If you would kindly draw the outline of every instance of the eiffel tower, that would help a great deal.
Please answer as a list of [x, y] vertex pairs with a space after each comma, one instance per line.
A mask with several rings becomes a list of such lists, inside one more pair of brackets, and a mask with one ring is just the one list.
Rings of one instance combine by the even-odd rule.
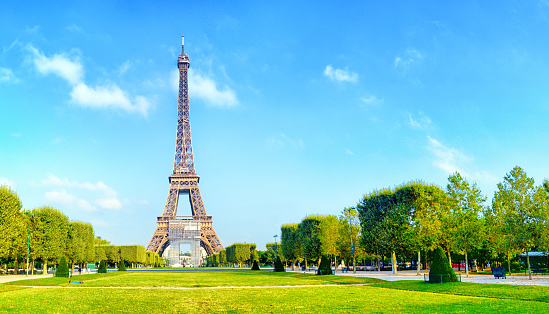
[[[189, 221], [200, 221], [200, 246], [204, 248], [207, 254], [210, 255], [218, 252], [224, 248], [213, 228], [212, 223], [212, 216], [207, 216], [198, 185], [200, 177], [196, 174], [194, 164], [191, 137], [188, 89], [188, 70], [190, 66], [189, 58], [184, 51], [184, 37], [182, 37], [182, 53], [178, 56], [179, 80], [178, 113], [175, 153], [173, 173], [169, 177], [170, 187], [162, 216], [157, 217], [157, 227], [147, 247], [147, 251], [152, 251], [162, 255], [164, 251], [170, 243], [169, 233], [170, 223], [176, 221], [182, 222]], [[181, 215], [176, 217], [179, 198], [181, 194], [188, 195], [192, 213], [192, 217], [186, 217], [189, 219], [181, 219]]]

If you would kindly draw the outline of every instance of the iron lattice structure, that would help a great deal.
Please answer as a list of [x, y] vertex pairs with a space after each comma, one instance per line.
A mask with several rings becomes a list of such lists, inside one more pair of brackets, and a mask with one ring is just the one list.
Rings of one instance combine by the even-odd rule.
[[207, 215], [201, 196], [198, 184], [200, 178], [195, 171], [193, 156], [191, 136], [189, 107], [188, 84], [188, 70], [190, 66], [189, 58], [184, 52], [184, 37], [182, 40], [182, 53], [178, 57], [179, 79], [178, 114], [175, 153], [173, 173], [169, 177], [170, 188], [162, 216], [157, 217], [157, 227], [146, 249], [155, 252], [161, 255], [170, 243], [169, 232], [170, 220], [176, 220], [177, 208], [180, 194], [188, 195], [193, 219], [200, 221], [200, 244], [205, 250], [208, 255], [216, 253], [224, 248], [213, 228], [212, 223], [212, 217]]

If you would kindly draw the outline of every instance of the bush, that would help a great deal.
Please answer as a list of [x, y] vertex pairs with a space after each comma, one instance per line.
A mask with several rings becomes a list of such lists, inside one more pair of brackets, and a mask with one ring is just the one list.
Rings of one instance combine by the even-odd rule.
[[323, 256], [320, 263], [318, 273], [320, 275], [332, 275], [332, 271], [329, 259], [327, 256]]
[[449, 261], [442, 248], [438, 247], [434, 252], [433, 258], [433, 262], [430, 269], [429, 274], [429, 282], [432, 283], [453, 282], [457, 282], [457, 277], [450, 265]]
[[254, 260], [253, 263], [251, 270], [260, 270], [260, 268], [258, 262], [259, 261]]
[[107, 273], [107, 270], [106, 265], [104, 260], [101, 260], [99, 265], [98, 272], [99, 273]]
[[118, 269], [118, 271], [126, 271], [125, 263], [124, 260], [121, 260], [118, 266], [119, 266]]
[[69, 277], [69, 271], [68, 266], [66, 260], [64, 256], [62, 256], [60, 260], [59, 264], [55, 273], [55, 277]]
[[284, 266], [281, 261], [279, 256], [278, 258], [277, 256], [276, 262], [275, 260], [275, 264], [274, 271], [277, 272], [285, 272], [285, 270]]

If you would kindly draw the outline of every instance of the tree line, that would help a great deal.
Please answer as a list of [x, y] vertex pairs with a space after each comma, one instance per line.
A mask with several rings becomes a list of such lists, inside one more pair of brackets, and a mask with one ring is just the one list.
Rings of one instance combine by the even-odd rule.
[[122, 258], [132, 263], [158, 265], [158, 257], [145, 253], [144, 246], [122, 246], [118, 247], [100, 246], [101, 242], [108, 244], [105, 240], [95, 238], [93, 227], [90, 223], [71, 220], [59, 210], [50, 206], [44, 206], [30, 210], [24, 210], [21, 201], [16, 193], [6, 186], [0, 186], [0, 261], [7, 274], [8, 264], [12, 264], [16, 274], [20, 265], [25, 262], [29, 252], [30, 270], [33, 274], [36, 263], [42, 264], [43, 272], [47, 273], [48, 265], [57, 265], [63, 255], [69, 261], [73, 270], [75, 264], [83, 268], [86, 262], [98, 262], [101, 258], [113, 262], [119, 262]]
[[517, 260], [520, 252], [526, 255], [526, 267], [531, 275], [529, 252], [533, 249], [547, 251], [549, 244], [549, 181], [545, 180], [541, 185], [535, 185], [534, 179], [527, 176], [523, 169], [517, 166], [512, 169], [497, 186], [491, 205], [485, 205], [486, 198], [475, 183], [470, 183], [457, 172], [449, 176], [446, 189], [419, 181], [406, 183], [396, 187], [377, 190], [367, 194], [353, 207], [345, 208], [338, 217], [331, 215], [322, 216], [318, 215], [307, 216], [299, 224], [286, 224], [281, 227], [281, 245], [283, 256], [294, 264], [299, 260], [319, 260], [324, 256], [334, 259], [341, 258], [349, 265], [351, 257], [350, 235], [352, 230], [356, 259], [377, 259], [384, 256], [390, 257], [393, 272], [397, 272], [398, 260], [416, 262], [418, 274], [422, 266], [426, 267], [426, 255], [442, 246], [451, 264], [452, 256], [464, 261], [467, 275], [470, 255], [502, 264], [511, 271], [511, 260]]

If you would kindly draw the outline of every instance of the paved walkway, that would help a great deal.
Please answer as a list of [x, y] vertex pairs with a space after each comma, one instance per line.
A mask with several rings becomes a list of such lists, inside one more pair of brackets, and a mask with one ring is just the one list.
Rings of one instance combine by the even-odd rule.
[[[467, 278], [465, 274], [461, 274], [461, 281], [464, 282], [498, 284], [527, 285], [549, 286], [549, 276], [532, 276], [532, 280], [528, 280], [528, 276], [520, 275], [507, 275], [507, 279], [495, 279], [493, 275], [485, 275], [471, 274]], [[358, 271], [355, 275], [351, 272], [345, 273], [337, 273], [337, 275], [376, 278], [388, 281], [409, 280], [424, 280], [424, 276], [425, 272], [423, 272], [418, 276], [416, 271], [399, 271], [398, 274], [394, 275], [389, 272], [367, 271]]]
[[29, 279], [37, 279], [42, 278], [53, 277], [53, 274], [39, 275], [30, 275], [27, 277], [26, 275], [22, 275], [18, 274], [19, 275], [1, 275], [0, 278], [0, 283], [2, 283], [14, 281]]

